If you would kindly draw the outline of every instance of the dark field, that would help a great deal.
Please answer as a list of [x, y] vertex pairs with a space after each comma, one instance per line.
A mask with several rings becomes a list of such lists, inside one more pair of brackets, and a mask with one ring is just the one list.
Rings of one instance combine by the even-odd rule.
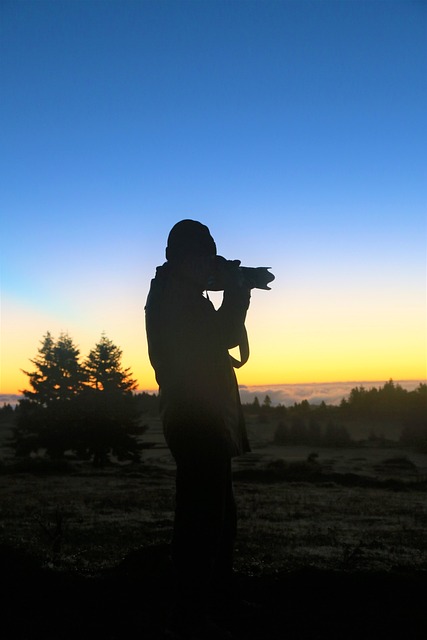
[[[359, 446], [346, 449], [312, 449], [304, 447], [279, 447], [271, 444], [274, 425], [253, 423], [250, 428], [253, 453], [235, 461], [235, 489], [239, 515], [239, 532], [236, 553], [236, 578], [245, 597], [261, 605], [255, 614], [235, 616], [228, 622], [237, 638], [386, 638], [397, 632], [406, 638], [427, 638], [424, 612], [427, 582], [427, 456], [403, 450], [391, 443], [386, 447]], [[2, 601], [13, 625], [4, 638], [129, 638], [157, 638], [174, 588], [167, 551], [173, 522], [174, 467], [155, 419], [143, 439], [151, 443], [141, 464], [112, 465], [95, 471], [90, 464], [69, 460], [69, 469], [56, 469], [42, 460], [17, 462], [3, 445], [0, 481]]]

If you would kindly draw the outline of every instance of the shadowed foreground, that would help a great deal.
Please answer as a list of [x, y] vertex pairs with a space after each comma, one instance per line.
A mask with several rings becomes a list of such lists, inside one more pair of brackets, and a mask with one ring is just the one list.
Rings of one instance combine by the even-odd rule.
[[[4, 639], [101, 639], [137, 638], [154, 640], [162, 638], [162, 624], [174, 593], [167, 545], [149, 547], [129, 554], [118, 567], [91, 578], [41, 568], [29, 557], [13, 549], [4, 546], [0, 548], [0, 573], [2, 613], [1, 632]], [[294, 572], [286, 572], [256, 577], [236, 575], [243, 598], [260, 605], [254, 613], [237, 613], [225, 622], [235, 637], [247, 640], [256, 638], [265, 639], [371, 639], [403, 637], [407, 640], [427, 637], [427, 619], [426, 610], [427, 576], [425, 572], [399, 573], [384, 572], [368, 573], [344, 573], [307, 568]]]

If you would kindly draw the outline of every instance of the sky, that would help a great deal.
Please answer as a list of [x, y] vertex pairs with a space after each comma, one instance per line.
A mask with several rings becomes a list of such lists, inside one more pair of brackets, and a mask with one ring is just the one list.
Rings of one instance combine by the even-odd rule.
[[270, 291], [253, 290], [247, 321], [251, 350], [250, 361], [237, 373], [240, 384], [247, 386], [394, 380], [426, 379], [426, 216], [427, 2], [380, 0], [285, 0], [30, 1], [2, 0], [0, 7], [1, 156], [0, 177], [1, 279], [1, 349], [0, 394], [15, 394], [28, 387], [27, 371], [45, 333], [68, 332], [85, 357], [104, 333], [123, 350], [123, 364], [131, 369], [140, 389], [157, 389], [148, 358], [143, 307], [156, 266], [162, 264], [168, 231], [179, 219], [192, 218], [208, 224], [220, 254], [249, 266], [270, 266], [276, 278]]

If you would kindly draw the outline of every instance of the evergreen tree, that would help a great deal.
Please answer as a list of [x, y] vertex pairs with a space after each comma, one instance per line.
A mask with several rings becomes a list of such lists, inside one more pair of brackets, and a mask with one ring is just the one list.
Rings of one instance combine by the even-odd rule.
[[408, 399], [400, 441], [405, 446], [410, 446], [423, 453], [427, 453], [427, 384], [421, 383], [415, 390], [407, 394]]
[[0, 409], [0, 422], [2, 423], [13, 422], [14, 416], [14, 410], [10, 403], [3, 403], [3, 405]]
[[74, 397], [83, 389], [86, 377], [84, 370], [79, 361], [80, 352], [69, 335], [65, 333], [61, 333], [57, 341], [54, 341], [51, 334], [47, 331], [37, 355], [31, 362], [37, 367], [31, 372], [23, 371], [28, 377], [33, 391], [23, 390], [24, 396], [42, 406], [46, 406], [54, 400], [69, 400]]
[[130, 369], [124, 369], [121, 362], [123, 352], [103, 333], [100, 340], [90, 352], [85, 361], [85, 368], [89, 384], [84, 393], [84, 418], [82, 422], [81, 435], [76, 451], [85, 457], [92, 458], [95, 466], [102, 466], [108, 462], [110, 454], [116, 455], [119, 460], [131, 459], [138, 460], [139, 456], [140, 446], [135, 438], [141, 431], [137, 423], [138, 406], [132, 393], [136, 386], [136, 382], [132, 379]]
[[266, 395], [263, 402], [263, 407], [267, 409], [268, 411], [271, 407], [272, 403], [271, 399], [269, 395]]
[[280, 445], [284, 445], [289, 443], [289, 427], [284, 421], [280, 421], [277, 426], [276, 430], [274, 434], [274, 443]]
[[142, 432], [136, 421], [137, 406], [132, 393], [136, 386], [128, 368], [124, 369], [121, 364], [122, 351], [104, 335], [90, 352], [83, 365], [79, 361], [80, 352], [68, 334], [62, 333], [56, 342], [48, 331], [36, 356], [31, 362], [36, 368], [25, 374], [29, 377], [31, 389], [23, 391], [24, 399], [20, 401], [14, 441], [17, 455], [24, 455], [44, 449], [51, 458], [61, 458], [67, 450], [75, 452], [78, 456], [88, 459], [92, 458], [96, 465], [101, 466], [107, 462], [111, 453], [122, 459], [138, 459], [140, 447], [135, 436]]
[[126, 392], [136, 389], [136, 383], [131, 377], [130, 368], [124, 369], [121, 364], [122, 351], [103, 333], [100, 340], [90, 352], [85, 362], [85, 367], [90, 385], [96, 389], [108, 392]]
[[267, 395], [266, 395], [263, 401], [263, 403], [259, 410], [258, 414], [258, 418], [259, 422], [263, 423], [267, 423], [268, 421], [268, 417], [270, 416], [272, 407], [271, 408], [272, 403], [271, 398]]
[[79, 361], [79, 351], [68, 334], [62, 332], [56, 342], [48, 331], [43, 339], [37, 355], [31, 361], [35, 368], [32, 372], [23, 371], [28, 376], [32, 390], [23, 390], [24, 399], [20, 401], [14, 438], [16, 453], [25, 455], [44, 447], [51, 458], [60, 458], [71, 447], [79, 416], [79, 398], [85, 386], [86, 375]]

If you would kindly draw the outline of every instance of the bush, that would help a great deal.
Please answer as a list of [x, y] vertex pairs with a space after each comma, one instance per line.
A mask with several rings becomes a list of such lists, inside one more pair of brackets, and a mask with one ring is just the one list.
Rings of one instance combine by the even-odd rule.
[[54, 475], [71, 474], [74, 470], [73, 464], [66, 460], [54, 460], [44, 457], [26, 457], [15, 461], [10, 465], [4, 464], [0, 466], [0, 473], [4, 474], [17, 473], [27, 473], [37, 475]]
[[297, 416], [293, 418], [290, 428], [285, 422], [281, 421], [278, 424], [274, 436], [274, 443], [280, 445], [298, 445], [319, 446], [338, 447], [349, 446], [352, 441], [347, 429], [343, 426], [329, 421], [325, 427], [319, 422], [311, 418], [305, 420]]

